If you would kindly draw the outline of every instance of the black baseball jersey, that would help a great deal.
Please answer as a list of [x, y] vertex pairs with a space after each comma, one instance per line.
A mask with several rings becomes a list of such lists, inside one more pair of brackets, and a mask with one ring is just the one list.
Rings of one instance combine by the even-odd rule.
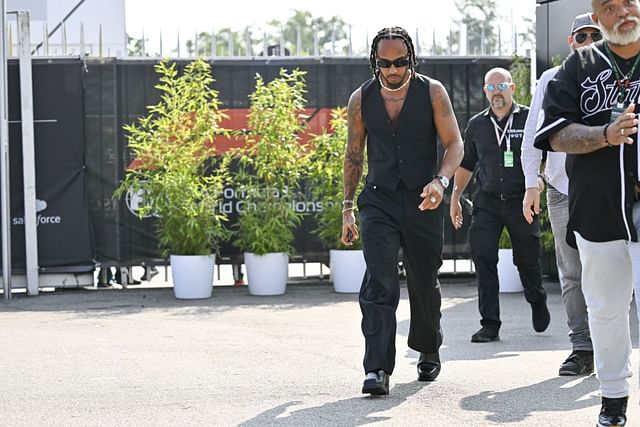
[[[567, 173], [569, 177], [569, 219], [567, 227], [567, 243], [576, 248], [574, 230], [585, 239], [593, 242], [603, 242], [617, 240], [637, 241], [636, 231], [633, 225], [632, 208], [634, 201], [634, 187], [638, 179], [638, 163], [637, 135], [633, 135], [634, 144], [606, 147], [588, 154], [568, 154], [566, 164]], [[618, 100], [618, 88], [612, 66], [603, 42], [599, 42], [572, 52], [565, 60], [555, 78], [550, 81], [543, 103], [544, 121], [538, 124], [535, 147], [546, 150], [552, 150], [549, 141], [550, 136], [572, 123], [601, 127], [610, 121], [612, 107]], [[640, 66], [630, 79], [624, 105], [639, 102], [640, 82]], [[624, 59], [613, 54], [613, 58], [623, 73], [628, 73], [636, 57]]]

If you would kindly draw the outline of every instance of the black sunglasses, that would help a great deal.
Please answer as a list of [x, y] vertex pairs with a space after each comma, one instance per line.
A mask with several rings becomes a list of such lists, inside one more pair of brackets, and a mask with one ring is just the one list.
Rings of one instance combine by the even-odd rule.
[[574, 36], [574, 40], [578, 43], [582, 44], [586, 41], [587, 37], [590, 37], [593, 42], [598, 42], [596, 41], [602, 40], [603, 36], [601, 32], [593, 32], [589, 33], [581, 33], [577, 34]]
[[377, 59], [376, 61], [376, 65], [381, 68], [389, 68], [393, 65], [397, 68], [405, 67], [409, 65], [410, 61], [406, 58], [402, 58], [404, 59], [398, 59], [391, 61], [392, 60], [382, 59]]

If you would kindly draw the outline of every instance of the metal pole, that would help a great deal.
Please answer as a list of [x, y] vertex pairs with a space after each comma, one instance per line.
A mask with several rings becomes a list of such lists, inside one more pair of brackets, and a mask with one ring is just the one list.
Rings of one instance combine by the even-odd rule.
[[279, 56], [285, 56], [285, 38], [284, 34], [285, 32], [284, 27], [281, 27], [280, 37], [279, 52]]
[[49, 44], [48, 27], [47, 23], [44, 23], [43, 31], [44, 35], [43, 45], [44, 47], [44, 56], [48, 56], [49, 54]]
[[180, 58], [180, 33], [178, 28], [177, 37], [177, 58]]
[[335, 24], [332, 24], [331, 37], [331, 56], [335, 56], [336, 32], [335, 28]]
[[245, 29], [244, 35], [246, 48], [246, 56], [252, 57], [254, 55], [250, 31], [248, 25]]
[[197, 30], [195, 30], [194, 35], [194, 42], [193, 47], [196, 59], [199, 55], [199, 47], [198, 38], [198, 34]]
[[2, 267], [4, 300], [11, 300], [11, 269], [10, 202], [9, 155], [8, 124], [8, 111], [7, 66], [6, 55], [7, 51], [6, 40], [6, 0], [0, 0], [0, 164], [1, 168], [0, 175], [0, 201], [2, 233]]
[[[99, 48], [98, 55], [101, 59], [103, 56], [103, 39], [102, 28], [102, 24], [99, 24], [98, 44]], [[128, 51], [128, 46], [125, 45], [125, 56], [127, 55]]]
[[215, 29], [212, 29], [211, 36], [211, 55], [214, 59], [217, 55], [217, 40], [216, 36]]
[[84, 27], [83, 23], [80, 23], [80, 56], [83, 57], [85, 56], [85, 44]]
[[297, 25], [296, 30], [296, 53], [297, 57], [302, 56], [302, 40], [301, 29], [300, 25]]
[[320, 55], [319, 44], [319, 39], [318, 32], [316, 28], [314, 28], [313, 31], [314, 51], [314, 57], [318, 57]]
[[160, 29], [159, 36], [159, 57], [162, 58], [163, 56], [163, 49], [162, 36], [162, 32]]
[[30, 50], [30, 30], [29, 11], [18, 11], [18, 48], [20, 84], [21, 115], [24, 198], [25, 243], [27, 290], [28, 295], [38, 295], [38, 269], [38, 245], [36, 203], [35, 145], [34, 138], [34, 131], [32, 73], [32, 68]]
[[62, 39], [62, 49], [63, 55], [67, 56], [67, 38], [66, 27], [66, 23], [64, 23], [62, 27], [61, 37]]

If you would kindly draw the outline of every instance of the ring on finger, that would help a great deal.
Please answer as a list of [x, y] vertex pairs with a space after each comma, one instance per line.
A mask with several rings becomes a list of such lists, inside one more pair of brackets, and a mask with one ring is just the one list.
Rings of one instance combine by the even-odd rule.
[[621, 127], [620, 132], [623, 137], [625, 135], [624, 132], [624, 128], [622, 128]]
[[435, 203], [437, 199], [433, 196], [430, 197], [430, 202], [433, 203]]

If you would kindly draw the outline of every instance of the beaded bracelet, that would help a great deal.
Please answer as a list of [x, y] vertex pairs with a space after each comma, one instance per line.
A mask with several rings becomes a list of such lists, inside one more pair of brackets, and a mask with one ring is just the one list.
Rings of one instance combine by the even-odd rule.
[[350, 207], [352, 208], [346, 208], [342, 209], [342, 213], [344, 213], [350, 211], [354, 211], [354, 207]]
[[342, 205], [344, 206], [346, 204], [353, 204], [354, 202], [354, 200], [352, 199], [346, 199], [342, 201]]

